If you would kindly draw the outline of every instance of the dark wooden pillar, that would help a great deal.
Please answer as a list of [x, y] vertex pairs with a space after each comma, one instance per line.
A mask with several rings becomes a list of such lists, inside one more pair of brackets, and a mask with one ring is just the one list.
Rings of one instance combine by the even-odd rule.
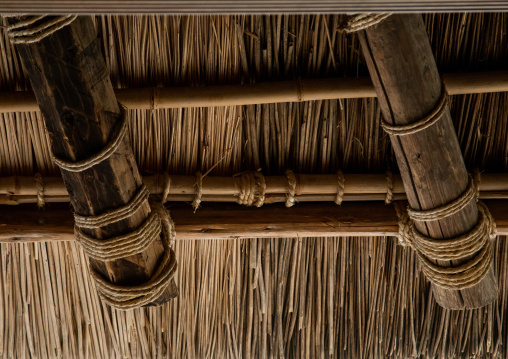
[[[418, 121], [433, 110], [441, 97], [442, 85], [421, 15], [392, 15], [378, 24], [358, 32], [364, 54], [377, 94], [385, 121], [394, 125], [402, 125]], [[404, 136], [390, 136], [406, 191], [409, 203], [412, 208], [424, 210], [431, 209], [445, 204], [460, 196], [465, 190], [468, 184], [468, 175], [449, 111], [448, 108], [436, 124], [418, 133]], [[443, 307], [453, 309], [483, 307], [497, 298], [497, 284], [491, 268], [483, 280], [475, 286], [464, 290], [449, 290], [433, 285], [434, 294], [438, 303]], [[472, 230], [478, 219], [478, 212], [476, 202], [472, 201], [465, 209], [454, 215], [443, 220], [416, 224], [418, 230], [422, 233], [437, 239], [454, 237]], [[445, 266], [451, 263], [438, 263]]]
[[[100, 151], [108, 142], [122, 115], [113, 90], [91, 17], [83, 16], [37, 43], [16, 45], [24, 67], [29, 77], [51, 139], [54, 156], [73, 162], [83, 160]], [[127, 135], [119, 148], [111, 157], [89, 169], [82, 172], [74, 173], [62, 170], [62, 176], [69, 193], [74, 210], [78, 214], [87, 216], [96, 214], [125, 205], [134, 196], [142, 182]], [[136, 285], [147, 281], [157, 267], [159, 260], [162, 256], [164, 249], [161, 241], [155, 241], [145, 252], [118, 260], [106, 262], [91, 260], [91, 266], [113, 283], [124, 285]], [[150, 212], [149, 204], [145, 204], [142, 208], [129, 218], [96, 230], [88, 230], [87, 233], [98, 238], [108, 238], [129, 232], [144, 222]], [[163, 303], [176, 296], [179, 291], [173, 282], [156, 302]]]

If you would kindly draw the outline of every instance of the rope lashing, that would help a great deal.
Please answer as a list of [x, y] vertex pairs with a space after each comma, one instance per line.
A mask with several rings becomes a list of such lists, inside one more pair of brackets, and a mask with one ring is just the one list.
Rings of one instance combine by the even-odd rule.
[[71, 162], [60, 159], [53, 155], [53, 160], [56, 165], [65, 170], [71, 172], [81, 172], [90, 168], [102, 162], [110, 157], [113, 153], [117, 151], [127, 132], [128, 126], [128, 120], [125, 109], [122, 108], [122, 117], [115, 127], [113, 135], [113, 140], [110, 140], [106, 146], [100, 151], [94, 155], [84, 160], [76, 162]]
[[393, 197], [393, 174], [390, 170], [386, 171], [386, 184], [387, 190], [385, 200], [385, 204], [388, 205], [392, 203]]
[[[394, 203], [399, 220], [399, 242], [404, 246], [409, 246], [413, 248], [419, 257], [423, 272], [429, 280], [436, 285], [447, 289], [460, 290], [474, 286], [482, 280], [488, 271], [493, 259], [493, 254], [491, 240], [496, 238], [496, 224], [486, 205], [482, 201], [477, 201], [478, 221], [471, 231], [453, 238], [443, 239], [433, 239], [422, 234], [414, 227], [414, 221], [420, 221], [427, 222], [442, 219], [452, 215], [464, 208], [473, 200], [478, 200], [479, 172], [470, 178], [468, 187], [459, 198], [445, 205], [432, 210], [420, 211], [411, 209], [405, 210], [400, 202]], [[440, 261], [463, 260], [469, 257], [473, 257], [462, 264], [456, 266], [446, 267], [434, 263], [433, 261]]]
[[336, 197], [335, 202], [337, 205], [341, 205], [343, 201], [344, 195], [345, 182], [345, 178], [343, 173], [340, 169], [337, 173], [337, 193]]
[[287, 169], [286, 174], [288, 181], [288, 189], [287, 198], [285, 204], [286, 207], [288, 208], [293, 206], [295, 202], [296, 188], [297, 184], [297, 180], [295, 175], [292, 170], [288, 170]]
[[445, 205], [427, 210], [415, 210], [408, 207], [408, 214], [411, 219], [415, 221], [427, 221], [425, 222], [441, 220], [457, 213], [464, 209], [472, 200], [478, 198], [478, 188], [479, 184], [474, 180], [472, 176], [469, 176], [469, 181], [467, 189], [456, 199]]
[[[123, 286], [109, 282], [92, 268], [89, 268], [100, 296], [108, 304], [118, 309], [130, 309], [148, 304], [161, 295], [171, 280], [177, 267], [175, 254], [172, 248], [175, 238], [174, 225], [167, 211], [161, 204], [154, 208], [146, 220], [137, 228], [127, 233], [107, 239], [98, 239], [84, 233], [81, 229], [98, 229], [131, 217], [144, 205], [148, 203], [149, 190], [143, 185], [128, 203], [122, 206], [98, 215], [90, 216], [75, 215], [75, 234], [83, 249], [90, 258], [102, 261], [112, 261], [144, 252], [153, 242], [162, 236], [164, 252], [161, 262], [151, 278], [145, 283], [135, 286]], [[117, 151], [126, 134], [128, 121], [125, 111], [122, 107], [122, 118], [116, 126], [109, 142], [100, 152], [84, 160], [77, 162], [69, 162], [53, 157], [54, 162], [63, 169], [72, 172], [80, 172], [88, 169], [104, 161]]]
[[159, 218], [155, 222], [157, 227], [162, 227], [162, 236], [164, 248], [164, 254], [160, 264], [150, 279], [146, 283], [135, 286], [127, 286], [117, 285], [105, 280], [101, 275], [93, 270], [91, 272], [100, 296], [108, 304], [119, 309], [125, 310], [139, 307], [148, 304], [160, 296], [167, 287], [173, 277], [177, 267], [176, 257], [171, 245], [175, 240], [175, 236], [174, 225], [167, 210], [163, 206], [159, 205], [154, 208], [154, 214], [152, 218]]
[[370, 27], [380, 23], [391, 15], [391, 13], [379, 13], [375, 14], [369, 13], [364, 14], [360, 14], [349, 17], [344, 23], [339, 26], [338, 30], [343, 32], [350, 33], [356, 32], [361, 30], [365, 30]]
[[112, 224], [127, 218], [135, 214], [148, 199], [150, 194], [146, 186], [143, 185], [129, 203], [123, 206], [96, 216], [82, 216], [74, 213], [75, 224], [81, 228], [95, 229]]
[[34, 178], [37, 189], [37, 206], [42, 209], [45, 205], [44, 190], [44, 182], [41, 174], [40, 173], [36, 173]]
[[[114, 284], [104, 279], [101, 275], [91, 268], [89, 268], [100, 296], [105, 302], [118, 309], [130, 309], [148, 304], [161, 295], [169, 283], [176, 269], [176, 258], [172, 249], [175, 239], [174, 225], [167, 210], [161, 205], [155, 204], [153, 209], [148, 218], [137, 229], [125, 234], [104, 240], [100, 240], [87, 235], [75, 224], [75, 235], [87, 255], [91, 258], [103, 261], [112, 261], [144, 252], [152, 243], [160, 237], [161, 231], [164, 250], [163, 258], [159, 266], [148, 282], [137, 286], [123, 286]], [[113, 211], [109, 211], [104, 214], [90, 217], [78, 216], [78, 223], [84, 224], [84, 228], [96, 229], [132, 216], [148, 198], [146, 187], [143, 186], [128, 204]]]
[[385, 132], [391, 135], [398, 136], [403, 136], [407, 135], [414, 134], [427, 128], [431, 126], [437, 122], [442, 116], [445, 112], [448, 107], [449, 100], [448, 95], [446, 89], [443, 84], [441, 95], [436, 105], [432, 111], [427, 115], [421, 119], [415, 122], [405, 125], [392, 125], [383, 120], [381, 121], [381, 125]]
[[257, 190], [258, 196], [256, 202], [253, 204], [257, 207], [259, 207], [263, 206], [265, 199], [266, 186], [266, 182], [264, 177], [262, 173], [258, 171], [254, 172], [254, 173], [256, 184], [258, 191]]
[[101, 261], [112, 261], [137, 254], [146, 250], [160, 234], [161, 230], [160, 219], [156, 212], [153, 211], [140, 227], [126, 234], [103, 240], [94, 238], [83, 233], [77, 225], [75, 227], [75, 234], [78, 241], [81, 245], [83, 249], [88, 256]]
[[203, 176], [201, 172], [197, 172], [196, 175], [196, 182], [194, 185], [196, 188], [196, 194], [194, 199], [192, 203], [192, 206], [194, 210], [195, 213], [198, 208], [199, 208], [201, 202], [203, 186]]
[[25, 20], [19, 21], [7, 27], [6, 30], [8, 36], [12, 44], [29, 44], [38, 42], [54, 33], [60, 29], [72, 23], [77, 17], [76, 15], [71, 15], [51, 17], [47, 17], [47, 15], [38, 16], [30, 17]]
[[163, 191], [162, 202], [160, 203], [164, 204], [166, 202], [169, 195], [169, 193], [171, 185], [171, 178], [168, 172], [164, 172], [164, 187]]
[[239, 174], [240, 180], [239, 194], [237, 203], [243, 205], [250, 206], [255, 205], [256, 207], [260, 207], [264, 204], [265, 198], [266, 184], [264, 176], [260, 172], [257, 171], [253, 172], [244, 172]]

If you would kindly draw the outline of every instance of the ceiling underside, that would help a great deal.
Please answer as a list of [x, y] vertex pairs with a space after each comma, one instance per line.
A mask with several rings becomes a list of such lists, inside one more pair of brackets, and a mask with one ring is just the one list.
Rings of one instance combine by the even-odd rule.
[[[455, 312], [438, 308], [412, 251], [397, 246], [394, 238], [364, 238], [294, 239], [266, 239], [178, 242], [176, 246], [179, 268], [176, 280], [181, 292], [179, 298], [162, 308], [118, 312], [101, 305], [88, 275], [86, 260], [75, 243], [2, 244], [0, 248], [0, 357], [29, 355], [75, 357], [240, 357], [250, 351], [253, 357], [283, 352], [290, 357], [324, 356], [347, 357], [443, 357], [481, 355], [508, 357], [506, 318], [508, 248], [503, 237], [497, 240], [495, 265], [499, 283], [499, 300], [484, 309]], [[375, 98], [212, 108], [130, 111], [130, 136], [140, 170], [145, 174], [167, 171], [176, 174], [193, 174], [214, 167], [210, 175], [231, 175], [246, 170], [262, 169], [264, 174], [278, 174], [290, 169], [303, 173], [374, 172], [397, 169], [388, 139], [379, 128], [380, 111]], [[146, 17], [95, 17], [99, 36], [114, 87], [181, 86], [247, 83], [302, 78], [368, 75], [356, 36], [336, 32], [339, 16], [280, 16]], [[441, 73], [505, 69], [508, 52], [507, 29], [508, 16], [501, 14], [424, 15], [435, 57]], [[467, 167], [497, 172], [508, 170], [508, 97], [506, 93], [456, 96], [452, 97], [452, 114]], [[40, 113], [10, 113], [0, 115], [0, 175], [59, 175], [52, 163]], [[0, 43], [0, 89], [4, 91], [24, 90], [28, 87], [16, 54], [4, 35]]]

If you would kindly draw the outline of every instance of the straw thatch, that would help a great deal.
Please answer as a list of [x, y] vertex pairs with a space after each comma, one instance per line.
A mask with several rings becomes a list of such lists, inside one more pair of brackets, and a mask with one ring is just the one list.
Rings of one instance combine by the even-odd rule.
[[[199, 357], [328, 357], [508, 357], [507, 299], [508, 250], [504, 238], [497, 239], [495, 265], [500, 288], [498, 301], [483, 309], [448, 312], [437, 306], [413, 253], [396, 245], [395, 238], [297, 238], [177, 242], [179, 298], [162, 307], [119, 312], [102, 305], [89, 278], [86, 259], [76, 243], [1, 244], [0, 251], [0, 357]], [[278, 174], [289, 168], [306, 173], [379, 172], [396, 168], [388, 138], [379, 130], [380, 112], [375, 99], [321, 101], [238, 107], [131, 111], [131, 140], [141, 171], [147, 174], [167, 170], [177, 174], [193, 174], [196, 170], [229, 176], [242, 170], [262, 168], [265, 174]], [[357, 38], [336, 32], [339, 16], [155, 17], [96, 17], [96, 23], [114, 87], [205, 85], [330, 76], [367, 75]], [[502, 70], [508, 57], [507, 14], [456, 14], [424, 16], [440, 71]], [[506, 93], [453, 96], [452, 113], [467, 166], [500, 172], [508, 170], [508, 97]], [[0, 175], [59, 175], [52, 163], [40, 113], [13, 113], [0, 116]], [[0, 42], [0, 89], [13, 91], [28, 87], [16, 54], [4, 36]]]

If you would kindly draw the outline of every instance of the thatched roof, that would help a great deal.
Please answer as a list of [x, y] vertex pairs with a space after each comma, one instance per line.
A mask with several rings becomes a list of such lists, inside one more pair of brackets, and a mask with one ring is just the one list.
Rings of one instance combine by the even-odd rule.
[[[119, 312], [101, 304], [88, 274], [87, 261], [76, 243], [0, 244], [0, 357], [249, 357], [262, 357], [263, 347], [273, 356], [284, 353], [287, 357], [433, 357], [508, 356], [506, 318], [508, 248], [503, 237], [496, 241], [495, 271], [499, 282], [499, 299], [487, 308], [451, 312], [437, 306], [412, 250], [397, 246], [395, 238], [324, 238], [266, 239], [177, 242], [179, 298], [161, 307]], [[305, 173], [380, 172], [397, 169], [388, 138], [380, 129], [380, 111], [375, 99], [335, 100], [236, 107], [130, 111], [132, 146], [142, 173], [169, 171], [176, 174], [191, 174], [214, 167], [210, 174], [231, 175], [244, 170], [262, 168], [265, 174], [283, 173], [286, 168]], [[96, 17], [96, 25], [114, 87], [233, 84], [300, 78], [368, 75], [356, 36], [337, 33], [338, 16], [307, 16], [164, 17]], [[424, 16], [438, 66], [441, 72], [496, 70], [506, 68], [508, 14], [454, 14]], [[506, 93], [453, 96], [452, 113], [467, 167], [504, 172], [508, 169], [508, 97]], [[0, 116], [0, 175], [59, 175], [51, 161], [41, 113], [7, 113]], [[4, 35], [0, 43], [0, 89], [4, 91], [25, 90], [28, 86], [16, 53]]]

